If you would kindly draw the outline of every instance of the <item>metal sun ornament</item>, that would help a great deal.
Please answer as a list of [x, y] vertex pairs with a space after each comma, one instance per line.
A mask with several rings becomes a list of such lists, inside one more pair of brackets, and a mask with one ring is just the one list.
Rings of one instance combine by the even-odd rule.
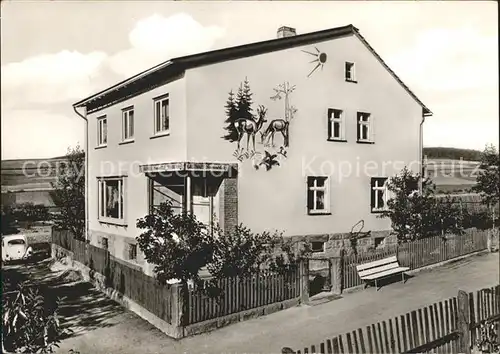
[[309, 63], [317, 63], [315, 67], [312, 70], [306, 77], [310, 77], [320, 66], [322, 70], [327, 60], [327, 54], [323, 52], [322, 52], [316, 47], [314, 47], [317, 53], [313, 53], [308, 51], [302, 50], [302, 52], [309, 54], [316, 57], [317, 58], [313, 60]]

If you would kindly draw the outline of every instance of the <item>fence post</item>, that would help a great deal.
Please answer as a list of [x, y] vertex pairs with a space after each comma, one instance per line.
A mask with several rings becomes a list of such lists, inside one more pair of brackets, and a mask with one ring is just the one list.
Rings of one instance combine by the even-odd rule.
[[182, 290], [187, 290], [187, 286], [180, 283], [172, 284], [170, 290], [172, 295], [171, 308], [171, 321], [174, 328], [174, 338], [184, 338], [184, 316], [185, 302], [187, 299], [187, 294]]
[[309, 302], [309, 260], [306, 258], [302, 258], [300, 262], [300, 282], [301, 280], [300, 289], [300, 293], [301, 303], [306, 304]]
[[459, 353], [471, 354], [470, 331], [470, 323], [469, 300], [469, 295], [465, 291], [459, 290], [458, 295], [458, 328], [460, 338], [459, 339]]
[[341, 294], [342, 290], [342, 254], [341, 252], [340, 256], [331, 258], [330, 270], [331, 278], [331, 291], [335, 294]]

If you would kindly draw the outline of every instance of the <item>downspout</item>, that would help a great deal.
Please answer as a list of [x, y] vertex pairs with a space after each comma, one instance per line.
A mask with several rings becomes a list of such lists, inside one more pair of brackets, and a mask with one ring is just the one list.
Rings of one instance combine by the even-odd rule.
[[420, 164], [419, 162], [420, 169], [419, 174], [421, 174], [421, 178], [419, 180], [419, 191], [422, 192], [423, 190], [423, 178], [425, 177], [423, 174], [424, 163], [423, 146], [423, 125], [427, 116], [431, 116], [433, 114], [431, 113], [427, 113], [427, 115], [423, 109], [422, 114], [422, 119], [420, 123], [419, 130], [419, 154]]
[[[420, 169], [419, 174], [421, 174], [423, 174], [423, 167], [424, 163], [423, 158], [424, 158], [423, 153], [423, 125], [425, 121], [425, 115], [423, 112], [422, 117], [422, 119], [419, 128], [419, 155], [420, 165], [419, 163]], [[423, 180], [424, 176], [422, 175], [421, 176], [419, 180], [419, 190], [422, 194], [423, 186]]]
[[77, 110], [77, 106], [73, 106], [74, 112], [83, 119], [85, 120], [85, 136], [84, 140], [85, 162], [85, 241], [88, 242], [89, 220], [89, 205], [88, 196], [89, 166], [88, 162], [89, 158], [88, 147], [88, 127], [87, 110], [86, 106], [83, 107], [84, 113], [82, 114]]

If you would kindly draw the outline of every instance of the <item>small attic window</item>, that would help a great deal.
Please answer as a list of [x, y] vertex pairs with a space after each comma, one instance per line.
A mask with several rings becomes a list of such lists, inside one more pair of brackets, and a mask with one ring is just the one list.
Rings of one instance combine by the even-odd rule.
[[358, 82], [356, 81], [355, 70], [355, 63], [351, 62], [345, 62], [345, 80], [349, 82]]

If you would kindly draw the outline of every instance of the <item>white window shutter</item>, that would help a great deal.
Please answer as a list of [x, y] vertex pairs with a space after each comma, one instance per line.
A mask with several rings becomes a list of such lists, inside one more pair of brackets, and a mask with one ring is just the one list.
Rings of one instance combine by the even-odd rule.
[[369, 139], [373, 142], [375, 142], [376, 138], [375, 129], [375, 118], [372, 114], [370, 117], [370, 123], [371, 135], [371, 139]]
[[342, 139], [343, 140], [347, 140], [346, 129], [347, 121], [348, 121], [346, 116], [346, 112], [345, 109], [342, 113], [341, 129]]

